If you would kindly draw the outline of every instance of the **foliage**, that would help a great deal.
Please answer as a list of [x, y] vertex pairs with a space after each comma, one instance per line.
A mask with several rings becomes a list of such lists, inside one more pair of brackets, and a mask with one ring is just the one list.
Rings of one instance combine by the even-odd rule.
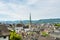
[[42, 33], [41, 31], [41, 35], [45, 37], [48, 36], [48, 33], [43, 31]]
[[56, 29], [60, 28], [60, 24], [54, 24], [55, 27], [56, 25]]
[[10, 40], [22, 40], [22, 36], [13, 31], [14, 32], [10, 32]]
[[55, 24], [55, 26], [60, 26], [60, 24]]

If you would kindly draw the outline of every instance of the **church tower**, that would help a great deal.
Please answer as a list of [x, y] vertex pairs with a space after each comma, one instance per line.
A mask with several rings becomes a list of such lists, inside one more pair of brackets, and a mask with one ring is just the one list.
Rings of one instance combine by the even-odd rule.
[[32, 24], [31, 17], [31, 13], [28, 15], [30, 16], [29, 19], [29, 27], [31, 30]]

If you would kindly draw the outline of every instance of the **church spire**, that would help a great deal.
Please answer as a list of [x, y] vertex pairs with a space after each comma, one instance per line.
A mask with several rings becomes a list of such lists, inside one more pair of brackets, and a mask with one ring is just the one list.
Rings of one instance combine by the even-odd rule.
[[31, 17], [31, 13], [28, 15], [30, 16], [29, 19], [29, 28], [31, 28], [32, 24]]
[[31, 24], [31, 12], [30, 14], [30, 26]]

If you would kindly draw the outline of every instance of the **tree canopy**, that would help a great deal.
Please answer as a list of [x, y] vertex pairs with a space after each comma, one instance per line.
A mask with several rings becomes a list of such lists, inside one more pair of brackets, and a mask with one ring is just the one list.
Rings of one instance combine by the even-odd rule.
[[22, 40], [22, 35], [20, 35], [13, 31], [14, 32], [10, 32], [10, 40]]

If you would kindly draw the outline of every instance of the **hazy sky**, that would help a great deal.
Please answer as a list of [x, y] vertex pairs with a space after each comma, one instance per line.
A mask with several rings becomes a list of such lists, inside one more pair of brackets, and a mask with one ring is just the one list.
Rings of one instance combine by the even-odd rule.
[[29, 19], [29, 15], [31, 12], [32, 18], [32, 20], [35, 20], [49, 18], [60, 18], [60, 0], [0, 0], [0, 21], [7, 20], [24, 20]]

